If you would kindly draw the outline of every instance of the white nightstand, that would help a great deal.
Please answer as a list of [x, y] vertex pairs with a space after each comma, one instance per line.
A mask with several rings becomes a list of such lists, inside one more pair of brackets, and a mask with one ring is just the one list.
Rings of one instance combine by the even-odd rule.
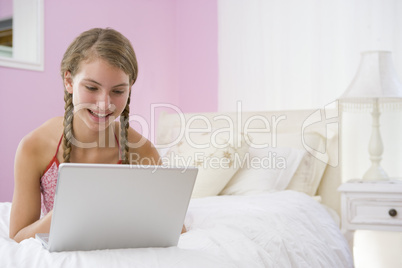
[[402, 232], [402, 180], [376, 181], [371, 181], [351, 180], [343, 184], [338, 189], [341, 193], [341, 204], [342, 214], [341, 216], [342, 224], [341, 228], [344, 235], [347, 239], [352, 250], [353, 248], [353, 236], [355, 230], [372, 230], [393, 231]]

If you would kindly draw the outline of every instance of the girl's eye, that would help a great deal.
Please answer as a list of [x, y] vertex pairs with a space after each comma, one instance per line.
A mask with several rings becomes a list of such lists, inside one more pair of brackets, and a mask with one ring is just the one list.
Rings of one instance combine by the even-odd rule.
[[86, 86], [87, 89], [91, 91], [95, 91], [97, 88], [96, 87]]
[[125, 92], [121, 90], [115, 90], [114, 93], [118, 94], [122, 94]]

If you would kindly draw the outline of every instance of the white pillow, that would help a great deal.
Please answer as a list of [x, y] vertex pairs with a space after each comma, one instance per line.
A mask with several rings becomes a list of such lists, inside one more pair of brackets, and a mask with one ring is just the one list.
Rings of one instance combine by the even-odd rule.
[[311, 196], [315, 195], [323, 175], [327, 166], [327, 161], [324, 160], [328, 157], [326, 145], [326, 138], [319, 133], [306, 131], [304, 134], [304, 144], [314, 150], [307, 153], [305, 146], [303, 144], [301, 133], [276, 133], [274, 137], [271, 133], [252, 133], [251, 138], [254, 144], [258, 145], [267, 144], [274, 145], [279, 148], [284, 147], [288, 148], [289, 147], [299, 149], [306, 152], [300, 164], [286, 189], [288, 189], [303, 192]]
[[266, 192], [284, 190], [287, 186], [293, 176], [305, 153], [303, 150], [292, 148], [273, 148], [271, 147], [258, 149], [250, 147], [248, 153], [244, 158], [243, 165], [220, 193], [222, 195], [243, 195], [256, 194]]
[[189, 140], [183, 139], [179, 142], [170, 148], [162, 159], [163, 163], [170, 166], [197, 166], [199, 169], [192, 196], [194, 198], [217, 195], [225, 186], [239, 168], [238, 162], [242, 160], [248, 149], [248, 145], [244, 142], [241, 142], [241, 147], [237, 147], [233, 142], [229, 140], [229, 136], [222, 133], [214, 137], [214, 142], [211, 142], [211, 137], [210, 133], [192, 133]]

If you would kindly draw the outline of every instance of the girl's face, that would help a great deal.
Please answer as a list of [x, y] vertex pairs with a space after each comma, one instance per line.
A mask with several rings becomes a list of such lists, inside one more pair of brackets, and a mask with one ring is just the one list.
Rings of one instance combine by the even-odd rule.
[[125, 107], [130, 93], [129, 77], [125, 72], [118, 68], [111, 65], [104, 60], [99, 58], [94, 60], [80, 62], [79, 71], [73, 78], [69, 72], [66, 72], [64, 81], [66, 89], [69, 93], [73, 94], [74, 118], [78, 118], [84, 122], [88, 128], [94, 131], [100, 131], [104, 130], [121, 114]]

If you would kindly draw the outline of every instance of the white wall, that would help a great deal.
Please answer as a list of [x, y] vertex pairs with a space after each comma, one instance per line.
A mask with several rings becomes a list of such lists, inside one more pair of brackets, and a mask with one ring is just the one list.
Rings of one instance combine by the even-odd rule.
[[236, 110], [236, 100], [242, 100], [244, 110], [267, 110], [313, 108], [322, 108], [336, 99], [346, 90], [356, 72], [362, 51], [373, 50], [391, 50], [397, 72], [402, 80], [402, 1], [396, 0], [303, 0], [255, 0], [251, 1], [237, 0], [218, 0], [219, 49], [219, 110], [224, 111]]

